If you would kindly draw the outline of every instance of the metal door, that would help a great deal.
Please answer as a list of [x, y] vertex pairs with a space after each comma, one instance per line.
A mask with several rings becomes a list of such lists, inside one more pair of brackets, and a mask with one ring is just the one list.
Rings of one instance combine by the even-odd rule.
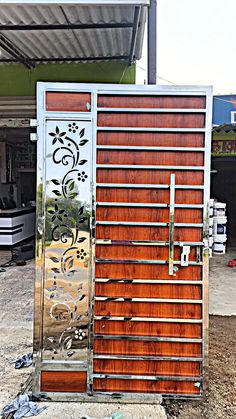
[[158, 395], [198, 398], [202, 395], [207, 357], [208, 298], [207, 293], [208, 267], [208, 247], [207, 243], [210, 166], [211, 88], [201, 87], [177, 87], [50, 84], [39, 83], [38, 90], [38, 248], [35, 315], [35, 352], [36, 366], [34, 394], [62, 399], [67, 398], [94, 399], [115, 398], [151, 400]]

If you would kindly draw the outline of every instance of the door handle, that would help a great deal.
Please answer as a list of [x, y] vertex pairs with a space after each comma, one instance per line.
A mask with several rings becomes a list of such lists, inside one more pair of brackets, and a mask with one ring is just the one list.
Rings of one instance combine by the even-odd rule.
[[174, 221], [175, 201], [175, 174], [171, 174], [170, 177], [170, 195], [169, 216], [169, 275], [175, 275], [174, 262]]

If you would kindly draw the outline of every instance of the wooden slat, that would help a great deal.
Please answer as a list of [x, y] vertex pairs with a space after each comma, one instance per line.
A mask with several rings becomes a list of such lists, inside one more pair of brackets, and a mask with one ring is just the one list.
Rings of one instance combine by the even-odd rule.
[[96, 266], [96, 278], [112, 278], [117, 279], [121, 278], [134, 279], [140, 279], [144, 278], [149, 279], [182, 279], [197, 280], [201, 278], [202, 267], [198, 266], [193, 266], [183, 267], [179, 266], [175, 276], [169, 276], [168, 271], [168, 265], [151, 265], [143, 264], [141, 265], [133, 264], [97, 263]]
[[[157, 208], [145, 208], [145, 209], [138, 207], [104, 207], [98, 206], [96, 212], [96, 217], [97, 221], [116, 221], [153, 222], [169, 222], [169, 208], [164, 208], [159, 209]], [[203, 223], [202, 209], [175, 209], [175, 223]]]
[[189, 343], [167, 342], [150, 342], [142, 340], [133, 341], [111, 340], [102, 340], [94, 339], [94, 353], [99, 354], [124, 355], [132, 355], [167, 356], [190, 357], [200, 357], [202, 350], [202, 345], [199, 343]]
[[177, 147], [204, 147], [204, 133], [176, 133], [174, 132], [170, 133], [162, 132], [164, 133], [154, 132], [113, 132], [101, 131], [97, 133], [97, 144], [102, 145], [139, 146], [143, 146], [147, 147], [152, 146]]
[[[96, 235], [97, 239], [125, 240], [146, 240], [165, 241], [169, 240], [169, 227], [149, 227], [135, 226], [135, 228], [132, 226], [97, 226], [96, 231]], [[191, 241], [198, 242], [202, 240], [202, 228], [181, 228], [175, 227], [174, 234], [174, 241]]]
[[[162, 247], [158, 246], [147, 246], [137, 245], [133, 246], [131, 245], [125, 246], [112, 244], [114, 245], [96, 245], [96, 257], [104, 259], [118, 259], [141, 260], [167, 260], [169, 256], [169, 246]], [[178, 247], [175, 247], [174, 252], [174, 260], [180, 260], [182, 251], [182, 248]], [[195, 248], [191, 248], [189, 258], [190, 261], [196, 261], [196, 252]]]
[[126, 380], [104, 379], [99, 379], [95, 378], [94, 381], [94, 391], [115, 392], [135, 392], [154, 393], [189, 394], [199, 394], [199, 387], [194, 386], [194, 382], [166, 381], [137, 380]]
[[104, 316], [110, 315], [115, 316], [151, 317], [170, 318], [193, 319], [200, 319], [202, 314], [201, 306], [200, 304], [184, 303], [165, 303], [131, 302], [124, 302], [102, 301], [95, 301], [94, 310], [95, 315]]
[[[140, 203], [169, 203], [170, 199], [170, 194], [169, 190], [161, 189], [142, 189], [140, 188], [137, 190], [131, 187], [129, 188], [113, 188], [107, 187], [103, 188], [97, 187], [97, 202], [117, 202]], [[201, 190], [194, 191], [185, 189], [187, 190], [176, 190], [175, 195], [175, 204], [203, 204], [203, 191]]]
[[87, 391], [87, 372], [85, 371], [75, 372], [77, 371], [42, 371], [41, 376], [41, 391], [46, 392], [72, 392], [83, 393]]
[[176, 323], [158, 322], [129, 321], [107, 320], [95, 320], [94, 327], [94, 332], [97, 334], [123, 335], [134, 336], [151, 336], [168, 337], [191, 338], [200, 338], [201, 336], [202, 327], [201, 324]]
[[137, 127], [160, 128], [204, 128], [205, 122], [205, 114], [166, 113], [131, 113], [131, 114], [122, 112], [118, 113], [106, 113], [98, 112], [97, 123], [98, 127]]
[[122, 169], [111, 168], [107, 169], [97, 169], [97, 183], [116, 183], [133, 184], [131, 183], [140, 184], [170, 184], [170, 175], [175, 173], [176, 181], [176, 185], [202, 185], [204, 180], [204, 175], [203, 171], [192, 171], [170, 170], [148, 170]]
[[91, 104], [91, 93], [65, 92], [46, 92], [46, 111], [52, 111], [75, 112], [88, 112], [87, 104]]
[[119, 165], [123, 164], [138, 165], [157, 165], [159, 164], [165, 166], [165, 165], [180, 166], [202, 166], [204, 163], [204, 156], [203, 152], [179, 152], [157, 151], [149, 151], [151, 152], [143, 151], [128, 151], [106, 150], [97, 150], [97, 164], [110, 164]]
[[201, 300], [201, 285], [188, 285], [158, 284], [118, 283], [108, 282], [110, 283], [96, 283], [95, 292], [96, 296], [119, 297], [125, 297], [152, 298], [163, 298], [186, 299], [192, 299]]
[[94, 359], [94, 373], [120, 374], [141, 375], [162, 375], [185, 376], [192, 377], [201, 375], [200, 362], [168, 361], [157, 361], [131, 360], [103, 359], [105, 360], [98, 359]]
[[171, 96], [165, 95], [161, 96], [129, 95], [104, 95], [100, 94], [98, 97], [98, 107], [123, 108], [191, 108], [201, 109], [205, 108], [206, 100], [205, 96]]

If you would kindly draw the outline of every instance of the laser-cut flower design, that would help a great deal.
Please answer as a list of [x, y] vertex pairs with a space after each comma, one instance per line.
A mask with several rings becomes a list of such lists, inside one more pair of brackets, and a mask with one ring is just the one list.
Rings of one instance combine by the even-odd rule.
[[83, 260], [87, 254], [84, 250], [85, 249], [80, 249], [82, 250], [78, 250], [77, 253], [77, 258]]
[[63, 137], [66, 135], [66, 132], [60, 132], [59, 128], [60, 127], [56, 126], [55, 133], [52, 132], [48, 134], [50, 135], [50, 136], [54, 138], [52, 142], [52, 144], [55, 144], [57, 141], [61, 143], [62, 144], [64, 144], [64, 142], [62, 138]]
[[81, 329], [77, 330], [76, 328], [75, 333], [75, 339], [78, 340], [83, 340], [86, 336], [86, 332], [83, 330]]
[[76, 132], [78, 129], [79, 128], [77, 124], [75, 123], [71, 123], [73, 124], [68, 124], [69, 132], [76, 133]]
[[58, 205], [56, 203], [55, 206], [55, 210], [48, 210], [48, 213], [52, 215], [52, 222], [56, 220], [57, 218], [59, 221], [63, 221], [62, 217], [67, 217], [67, 215], [63, 209], [59, 209]]
[[85, 182], [85, 181], [88, 177], [84, 171], [83, 171], [80, 173], [79, 171], [78, 176], [78, 181], [80, 181]]

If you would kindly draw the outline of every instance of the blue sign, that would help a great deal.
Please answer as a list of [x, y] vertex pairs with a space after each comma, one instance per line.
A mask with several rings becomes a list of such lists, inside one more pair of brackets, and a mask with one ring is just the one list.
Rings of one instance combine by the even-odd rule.
[[236, 124], [236, 95], [222, 95], [224, 96], [218, 95], [220, 96], [214, 96], [213, 99], [213, 125], [215, 125]]

